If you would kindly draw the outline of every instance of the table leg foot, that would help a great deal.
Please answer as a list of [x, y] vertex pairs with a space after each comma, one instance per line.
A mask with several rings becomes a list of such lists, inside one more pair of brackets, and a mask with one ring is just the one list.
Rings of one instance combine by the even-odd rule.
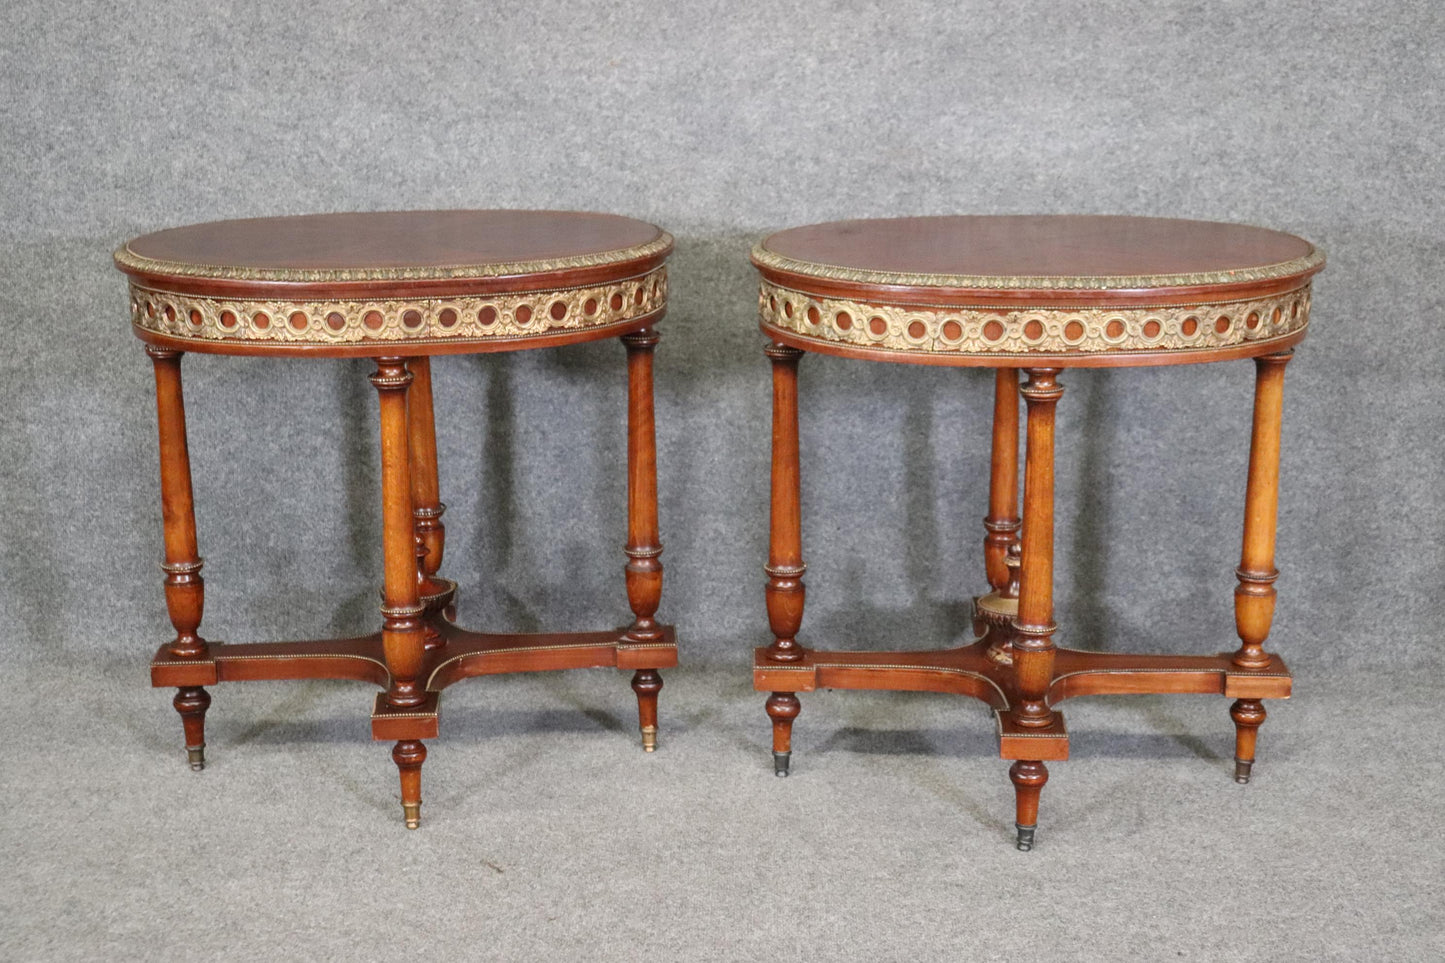
[[1250, 781], [1252, 766], [1255, 754], [1258, 729], [1265, 721], [1267, 714], [1261, 701], [1250, 699], [1236, 700], [1231, 706], [1230, 715], [1236, 726], [1235, 772], [1233, 777], [1238, 784], [1246, 784]]
[[793, 692], [773, 692], [766, 701], [765, 709], [772, 722], [773, 728], [773, 755], [775, 775], [785, 778], [789, 773], [791, 750], [791, 730], [794, 719], [799, 715], [801, 708], [800, 702]]
[[1042, 761], [1017, 760], [1010, 769], [1009, 775], [1016, 792], [1016, 814], [1017, 848], [1021, 851], [1029, 851], [1033, 848], [1041, 790], [1048, 780], [1048, 770]]
[[395, 744], [392, 755], [400, 773], [401, 798], [406, 828], [413, 830], [419, 828], [421, 800], [420, 788], [421, 780], [421, 768], [427, 756], [427, 750], [420, 740], [401, 740]]
[[655, 752], [657, 745], [657, 710], [658, 696], [663, 686], [663, 680], [658, 671], [654, 669], [639, 669], [634, 674], [630, 684], [638, 698], [639, 722], [643, 752]]
[[182, 718], [185, 735], [188, 762], [192, 771], [203, 771], [205, 764], [204, 716], [212, 701], [209, 693], [203, 687], [183, 687], [178, 689], [172, 704]]

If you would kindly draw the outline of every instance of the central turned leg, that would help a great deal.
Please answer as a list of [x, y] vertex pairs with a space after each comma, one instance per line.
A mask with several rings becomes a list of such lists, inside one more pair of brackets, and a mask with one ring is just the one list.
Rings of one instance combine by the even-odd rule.
[[[1021, 566], [1018, 611], [1013, 631], [1016, 701], [1010, 711], [1014, 723], [1029, 730], [1051, 727], [1054, 717], [1044, 698], [1052, 678], [1055, 649], [1052, 597], [1054, 483], [1054, 427], [1056, 403], [1063, 394], [1063, 386], [1056, 381], [1057, 369], [1040, 368], [1028, 370], [1029, 382], [1021, 389], [1028, 407]], [[1043, 761], [1019, 759], [1009, 772], [1016, 788], [1016, 821], [1018, 849], [1031, 850], [1036, 827], [1039, 795], [1048, 777]]]
[[[654, 617], [660, 603], [663, 575], [658, 519], [653, 381], [653, 354], [661, 336], [649, 326], [620, 338], [627, 351], [628, 385], [628, 436], [627, 453], [628, 539], [624, 550], [629, 559], [625, 566], [626, 593], [635, 619], [620, 642], [622, 646], [656, 644], [664, 635]], [[646, 753], [655, 751], [657, 743], [657, 701], [664, 682], [656, 668], [638, 668], [630, 683], [637, 696], [642, 747]]]
[[[434, 595], [444, 590], [447, 585], [435, 579], [444, 555], [445, 530], [441, 520], [446, 507], [440, 500], [437, 451], [430, 362], [428, 357], [410, 359], [407, 365], [413, 379], [408, 394], [408, 435], [413, 523], [419, 593], [423, 596]], [[427, 648], [439, 647], [442, 642], [438, 634], [428, 632]]]
[[[1278, 497], [1284, 370], [1293, 353], [1289, 351], [1256, 358], [1256, 379], [1241, 561], [1236, 573], [1239, 582], [1234, 592], [1236, 629], [1242, 644], [1231, 661], [1244, 670], [1269, 667], [1271, 660], [1263, 647], [1271, 627], [1276, 595], [1274, 583], [1279, 575], [1274, 563]], [[1267, 716], [1260, 700], [1242, 699], [1232, 704], [1230, 714], [1236, 726], [1235, 779], [1241, 784], [1249, 782], [1254, 759], [1257, 732]]]
[[[427, 697], [418, 681], [425, 652], [425, 629], [419, 597], [414, 530], [409, 446], [408, 389], [414, 379], [401, 358], [378, 358], [376, 372], [369, 377], [379, 396], [380, 414], [384, 560], [383, 651], [391, 679], [385, 699], [391, 707], [406, 708], [419, 706]], [[420, 767], [426, 755], [421, 741], [405, 740], [398, 742], [392, 754], [401, 772], [402, 803], [408, 828], [417, 828], [420, 817]]]
[[994, 662], [1003, 665], [1011, 664], [1013, 655], [1011, 636], [1012, 620], [1017, 611], [1019, 554], [1018, 475], [1019, 388], [1017, 368], [1000, 368], [995, 373], [995, 394], [993, 414], [989, 509], [983, 523], [987, 532], [984, 542], [985, 571], [992, 593], [976, 601], [974, 629], [979, 633], [987, 631], [991, 641], [986, 655]]
[[989, 511], [983, 522], [987, 532], [984, 543], [985, 565], [988, 584], [997, 592], [1005, 592], [1011, 579], [1006, 560], [1010, 548], [1017, 544], [1021, 524], [1018, 514], [1018, 371], [1012, 367], [996, 370], [995, 398], [993, 416]]
[[[803, 352], [781, 343], [770, 343], [764, 350], [773, 363], [773, 405], [769, 557], [767, 566], [766, 603], [773, 640], [766, 653], [769, 661], [788, 663], [800, 661], [805, 653], [795, 638], [801, 626], [805, 603], [804, 564], [801, 551], [800, 468], [797, 383], [798, 364]], [[773, 692], [764, 704], [773, 726], [773, 757], [776, 776], [788, 776], [790, 768], [792, 723], [800, 711], [801, 705], [794, 692]]]
[[[162, 565], [168, 614], [177, 634], [169, 645], [170, 654], [181, 659], [201, 659], [208, 655], [207, 641], [198, 634], [204, 604], [204, 583], [200, 574], [203, 563], [198, 551], [180, 364], [183, 353], [151, 346], [145, 350], [153, 362], [157, 400], [165, 559]], [[205, 768], [204, 718], [212, 696], [201, 686], [180, 687], [172, 703], [182, 719], [189, 765], [196, 772]]]

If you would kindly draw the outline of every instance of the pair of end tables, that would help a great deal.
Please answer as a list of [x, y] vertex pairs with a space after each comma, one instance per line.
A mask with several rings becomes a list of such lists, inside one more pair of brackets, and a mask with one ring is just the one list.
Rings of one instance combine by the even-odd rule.
[[[774, 641], [754, 654], [754, 679], [772, 723], [774, 772], [788, 774], [799, 693], [824, 688], [934, 691], [972, 696], [991, 706], [1016, 791], [1017, 848], [1031, 849], [1048, 762], [1067, 758], [1069, 741], [1059, 703], [1074, 696], [1125, 693], [1214, 693], [1233, 699], [1236, 780], [1248, 782], [1265, 699], [1288, 697], [1292, 680], [1282, 660], [1264, 649], [1272, 619], [1282, 380], [1291, 350], [1307, 334], [1311, 279], [1324, 265], [1323, 253], [1299, 237], [1248, 226], [1130, 217], [1026, 216], [908, 218], [822, 224], [775, 233], [755, 248], [761, 324], [773, 373], [771, 521], [765, 604]], [[657, 622], [663, 572], [657, 514], [652, 358], [666, 304], [670, 235], [653, 225], [617, 216], [569, 212], [456, 211], [320, 215], [211, 223], [158, 232], [127, 243], [114, 258], [129, 278], [132, 325], [153, 363], [157, 389], [167, 605], [176, 636], [153, 657], [152, 685], [176, 688], [191, 768], [203, 769], [207, 685], [250, 679], [342, 678], [375, 683], [372, 738], [393, 742], [406, 827], [419, 826], [425, 741], [439, 734], [439, 692], [462, 678], [499, 673], [611, 666], [633, 670], [643, 750], [655, 750], [660, 670], [677, 665], [675, 630]], [[1234, 596], [1238, 650], [1217, 655], [1132, 655], [1056, 648], [1053, 608], [1054, 417], [1062, 368], [1176, 364], [1254, 358], [1256, 374], [1242, 553]], [[374, 358], [380, 413], [384, 580], [381, 631], [359, 638], [221, 645], [200, 636], [203, 596], [179, 362], [187, 351], [242, 355]], [[983, 547], [987, 593], [974, 599], [973, 643], [939, 651], [828, 651], [799, 643], [804, 609], [797, 382], [798, 360], [808, 351], [866, 360], [995, 368], [991, 477]], [[520, 635], [472, 632], [454, 624], [456, 584], [438, 575], [444, 550], [430, 367], [431, 356], [554, 347], [611, 337], [623, 341], [628, 369], [626, 592], [634, 620], [618, 630]], [[1020, 395], [1027, 409], [1022, 504], [1019, 499]]]

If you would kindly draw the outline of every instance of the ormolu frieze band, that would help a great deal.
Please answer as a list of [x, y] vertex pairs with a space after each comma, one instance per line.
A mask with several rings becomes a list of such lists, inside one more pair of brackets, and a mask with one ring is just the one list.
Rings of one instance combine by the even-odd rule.
[[1310, 286], [1267, 298], [1194, 305], [1119, 309], [1051, 307], [1013, 309], [980, 307], [964, 308], [883, 305], [819, 297], [762, 282], [759, 299], [760, 318], [767, 324], [806, 337], [854, 346], [913, 352], [975, 354], [1052, 354], [1211, 349], [1282, 338], [1304, 329], [1308, 325]]
[[614, 324], [645, 316], [665, 307], [667, 294], [666, 267], [660, 267], [642, 276], [604, 284], [571, 289], [469, 297], [363, 301], [261, 301], [180, 294], [131, 283], [132, 322], [138, 328], [181, 339], [283, 344], [356, 344], [397, 341], [422, 342], [468, 341], [520, 338]]

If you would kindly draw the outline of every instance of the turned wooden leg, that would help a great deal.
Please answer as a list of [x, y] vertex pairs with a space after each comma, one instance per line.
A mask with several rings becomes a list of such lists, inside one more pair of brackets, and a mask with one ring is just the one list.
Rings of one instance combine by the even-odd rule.
[[[1248, 670], [1269, 667], [1271, 657], [1263, 649], [1271, 628], [1276, 596], [1274, 584], [1279, 574], [1274, 563], [1278, 496], [1284, 370], [1293, 353], [1288, 351], [1256, 358], [1256, 382], [1241, 557], [1234, 594], [1236, 629], [1242, 644], [1233, 657], [1233, 663]], [[1248, 782], [1255, 753], [1256, 732], [1265, 719], [1264, 707], [1256, 700], [1239, 700], [1230, 708], [1237, 735], [1235, 781]]]
[[996, 591], [1003, 592], [1008, 586], [1011, 575], [1005, 561], [1010, 547], [1017, 544], [1021, 522], [1018, 516], [1018, 445], [1019, 423], [1018, 373], [1016, 368], [1001, 368], [996, 371], [995, 396], [993, 418], [989, 511], [983, 522], [987, 532], [984, 543], [985, 566], [988, 583]]
[[790, 768], [792, 723], [801, 712], [801, 703], [793, 692], [772, 692], [766, 701], [765, 709], [772, 722], [773, 732], [773, 756], [776, 776], [785, 777], [789, 775]]
[[[1052, 594], [1054, 489], [1054, 424], [1056, 403], [1063, 394], [1063, 386], [1056, 381], [1057, 369], [1029, 369], [1027, 384], [1021, 389], [1028, 407], [1022, 542], [1018, 610], [1012, 637], [1016, 700], [1010, 711], [1017, 725], [1027, 728], [1046, 728], [1053, 724], [1053, 714], [1046, 702], [1047, 689], [1052, 680], [1055, 649], [1052, 637], [1057, 628], [1053, 621]], [[1032, 847], [1039, 795], [1048, 774], [1040, 760], [1019, 760], [1011, 770], [1018, 799], [1018, 847], [1024, 851]]]
[[[805, 601], [804, 564], [801, 553], [800, 466], [798, 420], [797, 371], [802, 351], [780, 343], [770, 343], [764, 353], [771, 359], [773, 376], [773, 407], [769, 557], [765, 572], [768, 578], [765, 591], [770, 628], [774, 638], [767, 651], [768, 660], [783, 663], [801, 661], [805, 652], [795, 639], [802, 622]], [[764, 705], [773, 725], [773, 756], [776, 776], [789, 775], [792, 721], [800, 713], [800, 703], [793, 692], [773, 692]]]
[[1265, 721], [1267, 714], [1261, 701], [1240, 699], [1234, 702], [1229, 710], [1236, 727], [1235, 782], [1246, 785], [1250, 779], [1254, 757], [1258, 729]]
[[441, 520], [446, 507], [440, 500], [437, 451], [431, 373], [429, 357], [412, 358], [406, 365], [413, 379], [408, 395], [408, 438], [410, 461], [413, 526], [417, 549], [417, 562], [419, 589], [422, 594], [433, 594], [444, 587], [434, 580], [444, 558], [445, 530]]
[[[200, 659], [208, 655], [207, 641], [198, 634], [204, 602], [203, 562], [198, 552], [181, 374], [181, 352], [149, 346], [145, 349], [153, 363], [156, 385], [165, 559], [162, 565], [168, 614], [177, 635], [169, 644], [170, 653], [180, 658]], [[189, 764], [195, 772], [204, 769], [204, 717], [212, 697], [201, 687], [180, 687], [173, 703], [182, 718]]]
[[418, 705], [426, 698], [418, 681], [424, 654], [424, 629], [417, 581], [408, 431], [408, 389], [413, 377], [401, 358], [378, 358], [376, 372], [369, 378], [378, 391], [380, 406], [384, 560], [383, 649], [391, 680], [386, 699], [392, 706], [409, 707]]
[[182, 719], [189, 765], [193, 771], [202, 771], [205, 765], [204, 754], [205, 745], [204, 734], [204, 722], [205, 714], [212, 701], [209, 693], [203, 687], [183, 687], [178, 689], [172, 704]]
[[631, 686], [636, 694], [638, 702], [639, 722], [643, 748], [645, 752], [655, 752], [657, 743], [657, 712], [658, 696], [663, 687], [663, 679], [656, 669], [637, 669], [631, 681]]
[[420, 824], [421, 790], [421, 768], [427, 756], [427, 751], [423, 742], [416, 740], [397, 741], [391, 753], [400, 773], [401, 795], [406, 829], [418, 829]]
[[1026, 852], [1032, 849], [1036, 830], [1039, 801], [1042, 789], [1048, 778], [1048, 770], [1042, 761], [1015, 761], [1009, 771], [1009, 776], [1015, 787], [1016, 797], [1016, 829], [1018, 850]]
[[1018, 461], [1019, 397], [1017, 368], [1005, 368], [996, 370], [988, 515], [983, 520], [987, 532], [984, 542], [985, 571], [992, 593], [976, 601], [973, 630], [978, 634], [988, 633], [991, 641], [986, 655], [998, 665], [1012, 664], [1013, 652], [1011, 636], [1019, 589], [1019, 556]]
[[[656, 644], [664, 635], [654, 616], [659, 606], [663, 580], [662, 549], [658, 523], [653, 375], [653, 352], [661, 336], [650, 327], [620, 337], [627, 351], [628, 387], [628, 432], [627, 455], [628, 535], [626, 546], [625, 586], [634, 619], [621, 641], [621, 646]], [[631, 682], [638, 699], [641, 738], [644, 751], [654, 752], [657, 744], [657, 698], [664, 683], [657, 669], [638, 669]]]
[[[419, 706], [427, 696], [418, 680], [425, 654], [426, 637], [424, 607], [420, 604], [409, 445], [408, 389], [414, 378], [401, 358], [378, 358], [370, 381], [378, 391], [380, 408], [382, 503], [384, 563], [383, 614], [383, 652], [391, 679], [385, 698], [389, 706], [406, 708]], [[404, 816], [408, 829], [419, 826], [420, 768], [427, 751], [418, 739], [398, 741], [392, 755], [400, 770]]]

